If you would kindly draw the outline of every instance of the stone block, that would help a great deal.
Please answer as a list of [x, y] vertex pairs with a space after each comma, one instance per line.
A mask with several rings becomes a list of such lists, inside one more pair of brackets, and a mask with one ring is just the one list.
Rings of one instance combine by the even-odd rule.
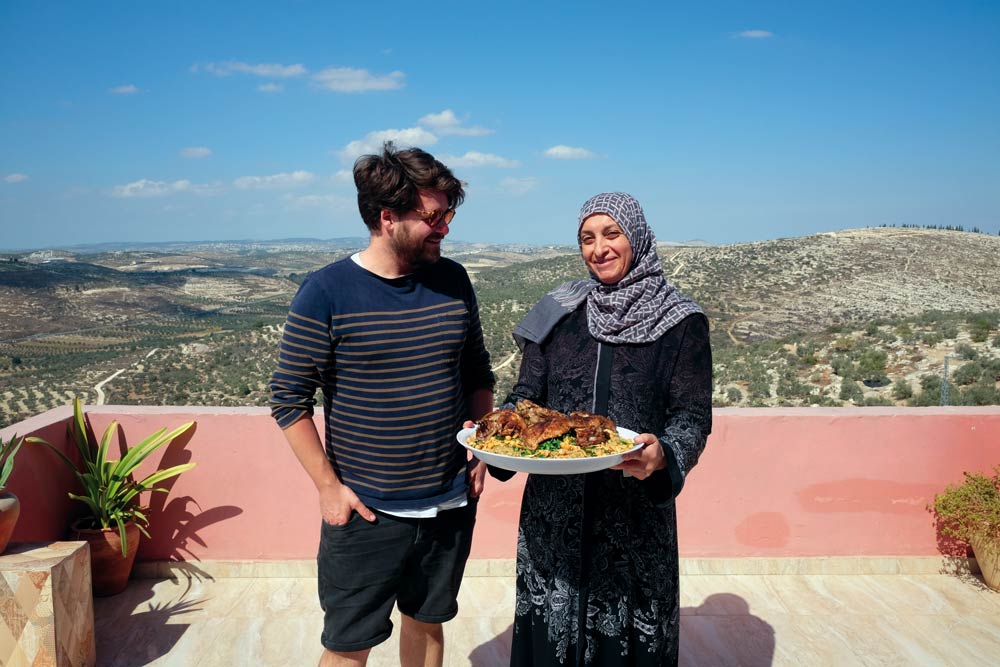
[[10, 544], [0, 559], [0, 665], [7, 667], [93, 667], [96, 663], [96, 656], [89, 548], [86, 542], [65, 541], [61, 542]]

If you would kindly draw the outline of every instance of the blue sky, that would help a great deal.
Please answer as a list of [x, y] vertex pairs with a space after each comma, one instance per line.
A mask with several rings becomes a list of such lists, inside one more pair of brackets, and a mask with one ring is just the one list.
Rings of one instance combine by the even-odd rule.
[[1000, 226], [1000, 3], [953, 1], [616, 3], [295, 2], [49, 2], [5, 0], [0, 4], [0, 249], [31, 248], [98, 242], [365, 236], [348, 172], [355, 156], [390, 136], [433, 152], [467, 182], [467, 199], [452, 224], [453, 240], [572, 244], [579, 207], [588, 196], [605, 190], [625, 190], [640, 199], [659, 240], [751, 241], [887, 223], [977, 226], [994, 234]]

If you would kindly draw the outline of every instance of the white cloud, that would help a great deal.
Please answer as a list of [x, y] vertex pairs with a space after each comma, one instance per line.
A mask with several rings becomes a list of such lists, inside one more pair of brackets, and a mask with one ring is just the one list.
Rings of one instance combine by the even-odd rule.
[[349, 169], [343, 169], [336, 172], [331, 178], [335, 183], [346, 183], [353, 184], [353, 170]]
[[462, 156], [441, 156], [440, 161], [452, 168], [457, 167], [476, 167], [485, 166], [505, 168], [514, 168], [519, 166], [519, 161], [506, 159], [494, 154], [490, 154], [473, 151], [468, 151]]
[[191, 71], [196, 72], [203, 70], [220, 77], [228, 76], [232, 74], [247, 74], [269, 78], [290, 78], [302, 76], [309, 72], [302, 64], [287, 65], [268, 63], [254, 64], [236, 61], [227, 61], [220, 63], [210, 63], [192, 66]]
[[299, 170], [291, 173], [281, 173], [265, 176], [246, 176], [235, 179], [232, 184], [239, 189], [281, 189], [299, 187], [309, 184], [315, 180], [315, 176], [307, 171]]
[[364, 154], [380, 153], [384, 141], [392, 141], [401, 146], [419, 146], [424, 147], [434, 145], [438, 140], [437, 136], [422, 128], [407, 128], [403, 129], [390, 129], [371, 132], [362, 139], [351, 142], [338, 153], [344, 161], [352, 161]]
[[157, 181], [145, 179], [140, 180], [124, 185], [117, 186], [113, 189], [112, 196], [119, 198], [145, 198], [156, 197], [185, 192], [197, 191], [200, 187], [193, 185], [189, 180], [178, 180], [173, 182]]
[[745, 30], [738, 34], [739, 37], [749, 39], [765, 39], [770, 38], [774, 35], [772, 32], [764, 30]]
[[538, 185], [538, 180], [533, 177], [525, 177], [521, 178], [505, 178], [500, 181], [499, 185], [499, 189], [503, 192], [514, 195], [522, 195], [537, 189]]
[[482, 136], [491, 134], [494, 130], [477, 126], [469, 127], [462, 127], [461, 122], [451, 109], [446, 109], [440, 113], [424, 115], [417, 123], [422, 126], [431, 128], [439, 134], [444, 135], [471, 136]]
[[275, 83], [266, 83], [258, 86], [257, 89], [258, 91], [268, 93], [277, 93], [283, 91], [283, 85]]
[[29, 176], [25, 174], [21, 173], [11, 173], [4, 177], [4, 181], [11, 184], [20, 183], [29, 180]]
[[441, 112], [436, 114], [429, 114], [422, 117], [417, 123], [421, 125], [438, 129], [459, 125], [460, 122], [451, 109], [446, 109]]
[[301, 209], [317, 208], [331, 210], [352, 210], [356, 205], [356, 201], [349, 198], [331, 194], [327, 195], [319, 195], [313, 194], [309, 195], [298, 196], [286, 195], [285, 198], [290, 208]]
[[371, 74], [368, 70], [345, 67], [325, 69], [313, 75], [312, 79], [318, 87], [337, 92], [350, 93], [363, 92], [377, 90], [394, 90], [403, 87], [405, 75], [399, 71], [394, 71], [388, 74], [380, 76]]
[[139, 88], [132, 84], [128, 84], [115, 87], [108, 90], [109, 93], [119, 95], [131, 95], [140, 92]]
[[564, 145], [556, 145], [544, 151], [544, 155], [551, 158], [556, 159], [574, 160], [595, 158], [595, 154], [586, 149], [578, 147], [572, 147]]
[[179, 153], [182, 157], [196, 159], [204, 158], [212, 155], [212, 150], [206, 147], [184, 147]]

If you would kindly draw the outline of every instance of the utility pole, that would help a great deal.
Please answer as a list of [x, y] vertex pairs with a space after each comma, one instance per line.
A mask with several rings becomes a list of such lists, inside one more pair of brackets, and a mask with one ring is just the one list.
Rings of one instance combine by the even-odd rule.
[[950, 359], [959, 358], [955, 355], [945, 355], [942, 375], [941, 396], [940, 406], [945, 406], [949, 405], [950, 394], [949, 379], [948, 381], [949, 361]]

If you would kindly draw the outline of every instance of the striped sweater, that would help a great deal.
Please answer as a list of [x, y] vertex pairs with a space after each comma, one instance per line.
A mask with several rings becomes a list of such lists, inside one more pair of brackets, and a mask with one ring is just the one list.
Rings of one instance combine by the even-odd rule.
[[472, 286], [463, 267], [445, 257], [413, 274], [395, 279], [380, 278], [347, 257], [314, 273], [301, 286], [292, 303], [280, 345], [278, 366], [271, 379], [271, 413], [282, 429], [313, 413], [316, 388], [322, 389], [325, 418], [325, 450], [337, 474], [365, 503], [377, 509], [396, 510], [420, 508], [445, 502], [466, 493], [465, 453], [454, 437], [468, 415], [466, 398], [472, 391], [494, 385]]

